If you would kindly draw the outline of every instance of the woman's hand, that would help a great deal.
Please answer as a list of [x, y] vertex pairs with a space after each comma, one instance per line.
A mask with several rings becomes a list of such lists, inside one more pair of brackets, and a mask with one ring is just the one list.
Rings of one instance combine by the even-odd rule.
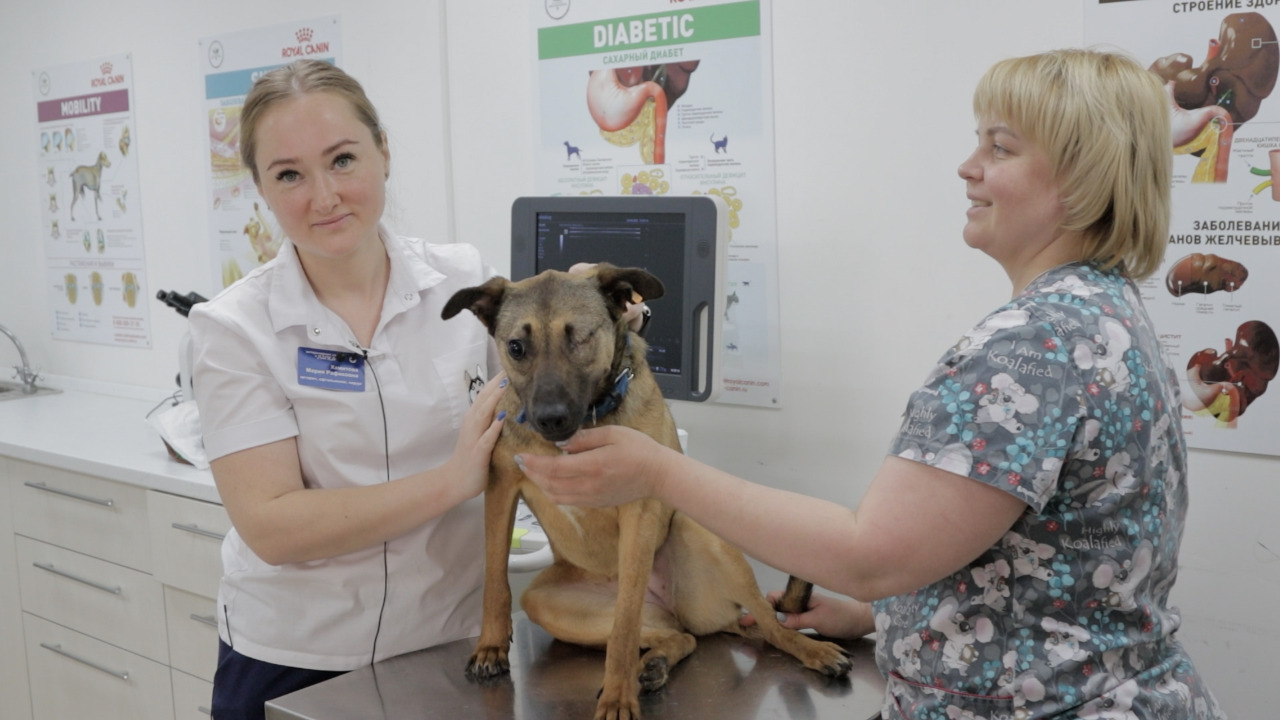
[[455, 449], [448, 462], [449, 476], [457, 479], [466, 499], [479, 495], [487, 486], [489, 475], [490, 459], [505, 417], [505, 412], [494, 415], [498, 403], [508, 384], [505, 373], [500, 373], [487, 382], [478, 395], [464, 418]]
[[661, 445], [646, 435], [636, 430], [620, 426], [606, 426], [599, 428], [581, 430], [559, 447], [567, 453], [559, 456], [517, 455], [516, 461], [526, 475], [544, 490], [552, 501], [558, 504], [600, 507], [611, 507], [658, 494], [665, 479], [671, 472], [670, 466], [683, 456], [676, 451]]
[[[850, 639], [864, 636], [875, 631], [873, 613], [869, 604], [845, 597], [834, 597], [815, 592], [811, 596], [808, 610], [801, 613], [778, 613], [779, 622], [786, 628], [797, 630], [812, 629], [824, 637]], [[775, 607], [782, 594], [781, 590], [768, 593], [768, 599]], [[741, 625], [748, 626], [755, 624], [755, 618], [745, 614], [740, 620]]]

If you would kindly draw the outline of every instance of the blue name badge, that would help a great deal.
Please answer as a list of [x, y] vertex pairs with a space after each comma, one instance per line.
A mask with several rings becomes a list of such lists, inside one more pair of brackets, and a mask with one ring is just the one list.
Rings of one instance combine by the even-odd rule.
[[298, 381], [300, 385], [336, 391], [361, 392], [365, 391], [365, 359], [362, 355], [345, 352], [299, 347], [297, 365]]

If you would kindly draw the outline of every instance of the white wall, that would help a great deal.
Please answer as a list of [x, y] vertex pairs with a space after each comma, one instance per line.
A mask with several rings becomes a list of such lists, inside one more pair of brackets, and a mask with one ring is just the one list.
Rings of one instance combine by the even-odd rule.
[[[999, 58], [1083, 42], [1083, 3], [1058, 0], [902, 0], [892, 3], [852, 3], [845, 0], [775, 0], [773, 19], [783, 397], [782, 410], [680, 405], [673, 408], [696, 457], [757, 481], [854, 504], [878, 465], [907, 396], [942, 350], [983, 314], [1007, 298], [1007, 281], [997, 265], [965, 247], [959, 236], [966, 200], [955, 169], [974, 144], [969, 92], [984, 69]], [[342, 15], [345, 66], [364, 82], [391, 127], [397, 230], [430, 236], [453, 227], [458, 240], [477, 244], [500, 271], [508, 268], [509, 202], [532, 191], [532, 50], [525, 3], [451, 1], [441, 6], [422, 0], [223, 1], [216, 6], [148, 0], [95, 4], [50, 0], [0, 9], [0, 94], [12, 107], [0, 117], [0, 137], [34, 137], [31, 69], [121, 52], [133, 52], [148, 268], [153, 288], [209, 290], [196, 40], [201, 36], [331, 13]], [[1280, 534], [1270, 509], [1280, 507], [1280, 460], [1197, 451], [1192, 454], [1192, 503], [1175, 600], [1185, 611], [1182, 636], [1228, 712], [1238, 717], [1264, 717], [1270, 650], [1280, 642]], [[30, 143], [0, 144], [0, 212], [9, 225], [0, 239], [0, 322], [18, 331], [37, 365], [50, 373], [166, 388], [174, 371], [181, 317], [157, 304], [153, 312], [153, 350], [126, 350], [51, 340], [43, 287], [35, 156]], [[760, 567], [764, 584], [780, 584], [780, 574]], [[13, 350], [0, 346], [0, 364], [16, 362]]]

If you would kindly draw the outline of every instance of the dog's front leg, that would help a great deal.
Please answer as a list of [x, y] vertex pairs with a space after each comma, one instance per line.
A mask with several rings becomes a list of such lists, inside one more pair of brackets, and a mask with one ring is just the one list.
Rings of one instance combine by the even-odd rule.
[[477, 646], [467, 665], [466, 674], [473, 679], [489, 679], [509, 672], [508, 654], [512, 632], [510, 585], [508, 579], [508, 563], [518, 486], [514, 473], [518, 472], [514, 466], [501, 467], [495, 456], [489, 486], [485, 492], [485, 580], [483, 596], [482, 624]]
[[656, 551], [667, 533], [671, 512], [655, 500], [645, 500], [632, 503], [619, 509], [619, 565], [618, 592], [612, 629], [606, 648], [605, 674], [595, 716], [597, 720], [610, 719], [627, 720], [640, 717], [639, 698], [639, 666], [643, 608]]

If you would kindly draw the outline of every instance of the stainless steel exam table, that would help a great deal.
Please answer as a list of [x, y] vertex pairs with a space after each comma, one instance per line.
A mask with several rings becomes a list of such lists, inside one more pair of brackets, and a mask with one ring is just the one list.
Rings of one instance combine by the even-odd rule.
[[[463, 672], [475, 644], [474, 637], [389, 659], [268, 702], [266, 720], [436, 720], [591, 720], [603, 674], [604, 652], [558, 642], [519, 612], [514, 621], [510, 676], [483, 682], [469, 681]], [[746, 720], [764, 718], [867, 720], [878, 716], [886, 683], [874, 664], [874, 642], [865, 639], [844, 643], [854, 662], [849, 678], [832, 679], [802, 667], [794, 658], [768, 645], [725, 634], [700, 638], [697, 649], [672, 671], [666, 688], [640, 698], [644, 720]]]

